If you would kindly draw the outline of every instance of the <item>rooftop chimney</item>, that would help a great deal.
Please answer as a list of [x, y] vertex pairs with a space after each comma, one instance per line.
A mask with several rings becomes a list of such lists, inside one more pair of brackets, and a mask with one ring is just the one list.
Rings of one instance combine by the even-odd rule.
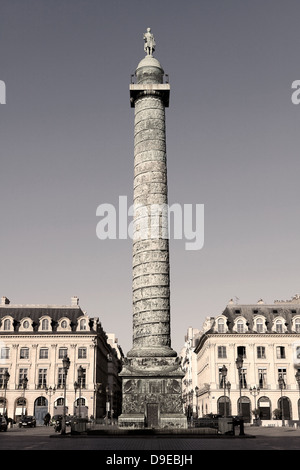
[[7, 305], [10, 304], [10, 300], [6, 297], [4, 295], [1, 299], [1, 303], [2, 307], [3, 305]]
[[79, 298], [77, 296], [73, 296], [72, 298], [71, 296], [71, 306], [75, 307], [79, 305]]

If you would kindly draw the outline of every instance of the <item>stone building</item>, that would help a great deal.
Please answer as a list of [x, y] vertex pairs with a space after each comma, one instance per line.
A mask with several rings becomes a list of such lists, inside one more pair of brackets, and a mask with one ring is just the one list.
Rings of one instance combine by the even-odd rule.
[[195, 348], [197, 340], [199, 336], [199, 329], [189, 327], [185, 336], [185, 342], [183, 347], [180, 353], [182, 368], [185, 375], [183, 379], [182, 394], [184, 411], [189, 420], [198, 416], [197, 403], [197, 389], [198, 391], [197, 382], [197, 356], [195, 353]]
[[70, 306], [12, 305], [6, 297], [2, 297], [0, 308], [0, 414], [5, 413], [17, 422], [22, 415], [35, 415], [38, 424], [42, 424], [44, 415], [48, 412], [52, 415], [63, 413], [65, 378], [62, 361], [64, 357], [69, 357], [70, 365], [66, 379], [66, 414], [102, 418], [107, 414], [107, 401], [116, 415], [120, 406], [120, 381], [117, 375], [121, 368], [122, 353], [115, 340], [111, 346], [98, 318], [90, 318], [81, 308], [77, 297], [72, 297]]
[[299, 420], [299, 396], [300, 385], [297, 380], [300, 370], [300, 298], [297, 294], [291, 300], [283, 301], [276, 301], [272, 304], [265, 304], [261, 299], [257, 304], [249, 305], [240, 305], [230, 301], [223, 312], [216, 317], [207, 317], [203, 327], [203, 332], [195, 349], [197, 356], [197, 403], [200, 417], [210, 413], [217, 414], [235, 415], [242, 414], [246, 422], [252, 422], [254, 417], [259, 418], [263, 424], [267, 424], [276, 417], [280, 419], [275, 423], [291, 420]]

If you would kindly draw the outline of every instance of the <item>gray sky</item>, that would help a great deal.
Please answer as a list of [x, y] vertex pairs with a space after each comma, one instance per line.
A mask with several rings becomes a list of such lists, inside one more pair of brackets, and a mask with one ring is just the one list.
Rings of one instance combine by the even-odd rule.
[[169, 75], [171, 87], [170, 106], [167, 112], [167, 139], [169, 203], [205, 204], [205, 244], [201, 251], [185, 251], [185, 241], [171, 240], [171, 309], [172, 347], [179, 352], [188, 326], [200, 328], [206, 316], [217, 316], [232, 297], [238, 297], [240, 303], [255, 303], [261, 296], [266, 302], [289, 298], [300, 291], [299, 274], [299, 139], [300, 105], [291, 104], [291, 83], [300, 78], [299, 59], [299, 30], [300, 2], [296, 0], [126, 0], [0, 0], [0, 80], [6, 81], [7, 105], [0, 105], [0, 261], [0, 296], [5, 295], [14, 303], [69, 304], [71, 296], [78, 295], [81, 307], [91, 316], [99, 316], [106, 331], [116, 333], [125, 354], [132, 346], [131, 240], [99, 240], [96, 236], [96, 208], [103, 203], [118, 204], [119, 195], [127, 195], [131, 205], [133, 180], [133, 111], [129, 102], [130, 75], [144, 56], [143, 33], [151, 26], [157, 45], [155, 55]]

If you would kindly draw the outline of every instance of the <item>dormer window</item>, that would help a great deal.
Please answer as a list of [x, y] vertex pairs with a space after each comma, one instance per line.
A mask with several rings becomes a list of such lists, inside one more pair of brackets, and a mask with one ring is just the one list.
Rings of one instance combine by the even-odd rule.
[[217, 325], [217, 329], [218, 333], [225, 333], [225, 323], [223, 318], [220, 318], [218, 321]]
[[238, 320], [237, 323], [237, 332], [240, 333], [244, 333], [244, 322], [242, 320]]
[[256, 330], [258, 333], [262, 333], [263, 331], [263, 320], [261, 319], [257, 319], [256, 324]]
[[60, 319], [58, 324], [57, 331], [61, 331], [65, 332], [67, 331], [71, 331], [70, 319], [66, 317], [64, 317]]
[[265, 318], [260, 316], [256, 316], [255, 318], [254, 316], [254, 330], [258, 333], [264, 333], [266, 331]]
[[23, 331], [27, 332], [29, 331], [33, 331], [32, 322], [32, 321], [29, 317], [27, 318], [23, 318], [21, 321], [19, 331]]
[[14, 331], [14, 327], [13, 318], [11, 316], [7, 316], [2, 319], [1, 328], [2, 331]]
[[246, 324], [246, 320], [244, 317], [240, 317], [236, 319], [234, 325], [233, 330], [239, 334], [243, 334], [247, 332], [248, 331], [247, 322]]
[[87, 315], [84, 315], [79, 318], [78, 318], [76, 331], [88, 331], [90, 330], [89, 325], [89, 319]]
[[277, 334], [278, 333], [283, 333], [283, 325], [281, 320], [277, 320], [279, 321], [276, 321], [275, 326]]
[[286, 329], [285, 320], [283, 317], [279, 317], [273, 322], [272, 331], [279, 334], [285, 333], [287, 328]]
[[51, 318], [47, 316], [43, 316], [40, 318], [39, 331], [45, 332], [47, 331], [51, 331], [52, 326], [51, 323]]

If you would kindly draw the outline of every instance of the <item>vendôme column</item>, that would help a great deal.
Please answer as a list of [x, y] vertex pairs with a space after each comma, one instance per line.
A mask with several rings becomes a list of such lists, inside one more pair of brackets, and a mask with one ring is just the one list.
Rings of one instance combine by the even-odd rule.
[[158, 60], [153, 57], [156, 43], [149, 27], [144, 35], [144, 50], [146, 55], [139, 63], [136, 70], [136, 83], [130, 85], [130, 96], [131, 106], [135, 108], [134, 141], [134, 222], [133, 245], [133, 347], [128, 353], [121, 372], [123, 397], [122, 402], [122, 414], [119, 419], [119, 426], [142, 427], [186, 427], [186, 419], [182, 412], [181, 397], [181, 382], [183, 374], [177, 354], [171, 347], [170, 330], [170, 290], [169, 267], [168, 214], [167, 208], [168, 198], [166, 150], [165, 109], [169, 104], [170, 85], [164, 82], [164, 72]]

